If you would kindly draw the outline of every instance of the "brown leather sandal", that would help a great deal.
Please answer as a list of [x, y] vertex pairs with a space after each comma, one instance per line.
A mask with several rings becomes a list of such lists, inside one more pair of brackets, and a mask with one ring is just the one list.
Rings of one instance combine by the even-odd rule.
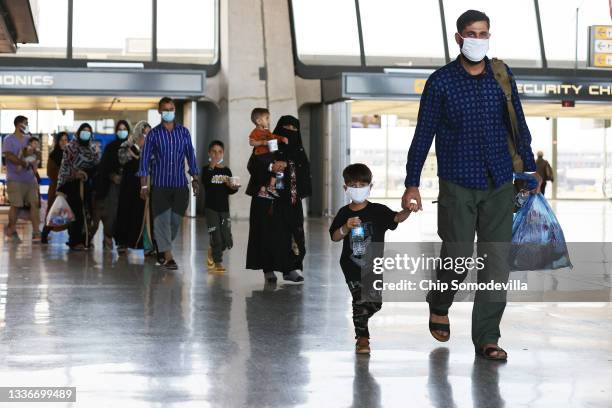
[[[484, 358], [488, 360], [501, 361], [506, 361], [508, 356], [507, 352], [503, 349], [496, 345], [494, 346], [490, 346], [478, 348], [476, 351], [477, 354]], [[497, 352], [497, 355], [493, 355], [494, 352]]]

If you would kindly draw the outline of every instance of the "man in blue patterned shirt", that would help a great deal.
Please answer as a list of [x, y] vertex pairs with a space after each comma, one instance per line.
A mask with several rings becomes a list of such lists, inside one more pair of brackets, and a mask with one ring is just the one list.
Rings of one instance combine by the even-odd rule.
[[170, 270], [179, 269], [172, 255], [172, 243], [178, 234], [180, 223], [189, 203], [189, 184], [185, 172], [185, 161], [187, 161], [188, 172], [192, 179], [191, 184], [195, 196], [199, 191], [198, 168], [190, 133], [188, 129], [175, 122], [175, 107], [174, 102], [171, 98], [165, 97], [159, 101], [158, 110], [162, 118], [162, 123], [151, 130], [147, 135], [141, 156], [138, 175], [141, 179], [141, 198], [146, 200], [149, 196], [148, 176], [151, 180], [151, 206], [154, 219], [154, 233], [159, 253], [164, 255], [163, 259], [158, 260], [159, 264]]
[[[513, 208], [513, 165], [508, 143], [509, 124], [505, 96], [493, 73], [490, 61], [487, 57], [490, 20], [484, 13], [469, 9], [457, 19], [456, 43], [461, 47], [461, 54], [457, 59], [434, 72], [427, 81], [421, 98], [417, 126], [408, 155], [405, 184], [406, 190], [402, 199], [402, 207], [417, 211], [422, 209], [419, 185], [421, 171], [435, 135], [439, 182], [438, 215], [438, 232], [443, 242], [441, 257], [472, 257], [474, 236], [478, 233], [479, 251], [489, 249], [484, 269], [478, 272], [478, 282], [507, 282], [509, 271], [503, 252], [499, 245], [486, 246], [482, 243], [509, 243], [511, 239]], [[499, 326], [505, 307], [505, 292], [494, 295], [479, 291], [475, 294], [472, 318], [472, 339], [477, 353], [489, 359], [505, 360], [508, 354], [497, 345], [500, 334]], [[438, 341], [446, 341], [451, 337], [448, 313], [456, 291], [431, 290], [427, 297], [430, 309], [430, 332]], [[532, 172], [536, 170], [533, 154], [530, 145], [531, 139], [519, 98], [516, 84], [512, 82], [512, 101], [518, 118], [520, 134], [516, 143], [516, 149], [524, 164], [525, 171]], [[452, 269], [438, 268], [437, 279], [447, 283], [464, 281], [466, 273], [457, 273]]]

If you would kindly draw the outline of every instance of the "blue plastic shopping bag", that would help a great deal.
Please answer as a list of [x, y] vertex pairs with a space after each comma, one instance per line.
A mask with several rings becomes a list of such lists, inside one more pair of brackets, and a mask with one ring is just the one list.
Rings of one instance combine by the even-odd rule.
[[[514, 216], [512, 231], [512, 240], [510, 260], [511, 270], [517, 271], [524, 270], [549, 270], [572, 267], [566, 243], [562, 229], [551, 207], [541, 193], [524, 195], [523, 193], [518, 193], [526, 199]], [[522, 201], [517, 198], [517, 202]]]

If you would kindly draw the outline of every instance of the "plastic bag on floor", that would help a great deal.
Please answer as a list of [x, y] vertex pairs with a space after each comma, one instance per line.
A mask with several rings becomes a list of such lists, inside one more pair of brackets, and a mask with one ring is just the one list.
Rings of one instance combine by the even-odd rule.
[[55, 200], [49, 212], [46, 220], [46, 224], [51, 230], [56, 231], [61, 231], [66, 229], [70, 226], [68, 225], [75, 220], [75, 216], [64, 196], [58, 195]]
[[560, 225], [552, 209], [542, 194], [530, 194], [519, 210], [514, 216], [512, 231], [512, 240], [510, 260], [511, 270], [517, 271], [524, 270], [549, 270], [572, 267], [570, 260], [564, 235]]

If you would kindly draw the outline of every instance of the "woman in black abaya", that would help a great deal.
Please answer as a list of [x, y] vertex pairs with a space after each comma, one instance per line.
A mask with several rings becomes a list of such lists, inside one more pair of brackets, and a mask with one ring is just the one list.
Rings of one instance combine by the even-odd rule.
[[[302, 143], [299, 120], [292, 116], [283, 116], [279, 120], [273, 134], [287, 137], [289, 144], [278, 143], [281, 159], [272, 164], [272, 170], [276, 172], [280, 171], [284, 173], [283, 182], [285, 187], [279, 190], [279, 198], [272, 200], [256, 196], [260, 186], [255, 183], [256, 178], [252, 176], [245, 192], [252, 197], [250, 212], [248, 248], [246, 269], [263, 270], [267, 283], [276, 283], [275, 271], [282, 272], [285, 280], [296, 282], [302, 282], [303, 261], [306, 251], [303, 225], [304, 221], [302, 199], [311, 195], [312, 189], [310, 165]], [[268, 164], [262, 162], [252, 155], [248, 164], [249, 173], [253, 176], [262, 167], [268, 167]]]

